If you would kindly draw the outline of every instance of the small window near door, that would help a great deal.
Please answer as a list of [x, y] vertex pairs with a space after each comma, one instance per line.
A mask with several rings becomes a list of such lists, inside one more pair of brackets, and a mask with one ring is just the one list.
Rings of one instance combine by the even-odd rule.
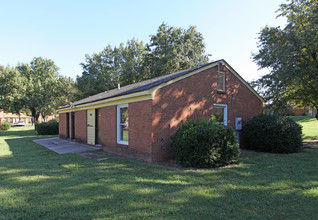
[[128, 104], [124, 104], [126, 105], [121, 105], [117, 106], [117, 143], [121, 144], [128, 145], [129, 136], [128, 133]]
[[214, 104], [213, 107], [213, 114], [216, 118], [218, 122], [219, 123], [224, 125], [227, 126], [227, 105], [225, 104]]

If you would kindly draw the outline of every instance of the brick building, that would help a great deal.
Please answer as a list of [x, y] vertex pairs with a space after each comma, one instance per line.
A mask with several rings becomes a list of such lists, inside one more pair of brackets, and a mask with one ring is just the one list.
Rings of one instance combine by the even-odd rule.
[[6, 121], [12, 124], [12, 125], [16, 124], [20, 121], [23, 121], [25, 124], [30, 123], [31, 123], [32, 117], [23, 113], [20, 113], [20, 116], [19, 114], [9, 113], [4, 112], [1, 108], [0, 111], [0, 124], [1, 124], [5, 121]]
[[[17, 124], [19, 121], [23, 121], [25, 124], [32, 123], [33, 117], [24, 113], [17, 114], [5, 112], [1, 109], [0, 110], [0, 124], [1, 124], [5, 121], [6, 121], [13, 125]], [[41, 114], [38, 119], [39, 122], [47, 122], [55, 119], [58, 115], [56, 114], [52, 114], [50, 115], [46, 115], [45, 118], [42, 118]]]
[[43, 122], [48, 122], [53, 120], [59, 115], [56, 114], [46, 115], [44, 119], [41, 114], [40, 114], [38, 118], [38, 121], [42, 123]]
[[219, 116], [224, 125], [235, 127], [235, 121], [239, 122], [242, 118], [243, 125], [249, 118], [261, 114], [263, 106], [263, 100], [253, 89], [226, 61], [220, 60], [197, 67], [148, 80], [101, 93], [78, 101], [59, 108], [60, 124], [59, 132], [61, 138], [71, 139], [80, 142], [101, 146], [105, 151], [128, 157], [141, 159], [150, 162], [159, 161], [171, 158], [169, 143], [171, 135], [175, 133], [181, 121], [185, 121], [187, 117], [191, 115], [196, 111], [202, 117], [210, 118], [212, 114]]

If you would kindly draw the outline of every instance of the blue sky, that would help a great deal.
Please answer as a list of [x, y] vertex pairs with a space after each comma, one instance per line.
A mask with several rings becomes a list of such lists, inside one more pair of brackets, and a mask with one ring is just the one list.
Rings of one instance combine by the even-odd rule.
[[206, 45], [206, 53], [212, 54], [211, 60], [225, 59], [245, 80], [258, 79], [266, 70], [259, 71], [257, 65], [251, 61], [251, 52], [257, 52], [257, 34], [265, 25], [276, 26], [283, 26], [286, 22], [283, 18], [275, 19], [277, 15], [275, 12], [284, 0], [225, 0], [221, 1], [211, 0], [173, 0], [151, 1], [138, 0], [132, 1], [125, 0], [83, 1], [60, 0], [48, 1], [12, 1], [1, 1], [0, 26], [0, 65], [9, 65], [14, 66], [18, 63], [29, 63], [33, 57], [41, 56], [53, 60], [60, 69], [60, 74], [75, 78], [83, 72], [80, 63], [85, 62], [85, 55], [99, 52], [107, 45], [117, 46], [121, 43], [133, 38], [149, 43], [149, 35], [155, 34], [160, 24], [164, 22], [171, 26], [187, 28], [191, 25], [197, 26], [198, 31], [203, 34]]

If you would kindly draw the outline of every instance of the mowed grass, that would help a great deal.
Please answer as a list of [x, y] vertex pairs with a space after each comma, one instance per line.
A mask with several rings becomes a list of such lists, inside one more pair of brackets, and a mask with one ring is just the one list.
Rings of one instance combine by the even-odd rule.
[[315, 119], [317, 118], [310, 116], [288, 116], [293, 120], [301, 125], [302, 125], [303, 139], [304, 141], [313, 140], [318, 140], [318, 120]]
[[109, 159], [101, 162], [74, 154], [59, 155], [43, 147], [32, 142], [32, 140], [39, 137], [35, 132], [27, 128], [12, 128], [9, 132], [0, 131], [0, 219], [318, 219], [318, 150], [312, 149], [307, 149], [300, 153], [287, 155], [251, 153], [242, 155], [238, 165], [230, 168], [203, 170], [180, 170], [142, 163], [120, 158], [113, 158], [103, 154]]

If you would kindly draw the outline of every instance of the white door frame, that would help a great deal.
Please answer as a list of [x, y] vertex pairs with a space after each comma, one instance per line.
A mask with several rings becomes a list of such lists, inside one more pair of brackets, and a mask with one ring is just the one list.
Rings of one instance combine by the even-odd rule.
[[227, 125], [228, 118], [227, 109], [227, 104], [214, 104], [212, 105], [216, 108], [223, 108], [223, 123], [226, 127]]

